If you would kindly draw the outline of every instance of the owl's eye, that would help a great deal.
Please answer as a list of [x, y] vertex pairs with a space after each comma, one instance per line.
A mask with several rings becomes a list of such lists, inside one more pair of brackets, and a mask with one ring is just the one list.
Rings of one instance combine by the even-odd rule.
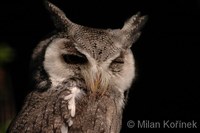
[[121, 57], [117, 57], [119, 58], [114, 59], [110, 65], [109, 68], [112, 70], [110, 71], [116, 72], [120, 72], [121, 71], [124, 64], [124, 59]]
[[68, 54], [64, 54], [63, 57], [64, 61], [68, 64], [83, 64], [87, 63], [87, 59], [84, 55], [80, 55]]
[[124, 59], [121, 57], [120, 57], [116, 58], [116, 59], [112, 61], [112, 63], [119, 64], [124, 64]]

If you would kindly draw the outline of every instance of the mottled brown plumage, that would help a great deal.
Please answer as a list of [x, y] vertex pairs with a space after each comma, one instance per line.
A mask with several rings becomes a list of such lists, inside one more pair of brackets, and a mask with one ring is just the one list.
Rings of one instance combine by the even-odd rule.
[[119, 133], [121, 128], [122, 115], [125, 97], [124, 94], [129, 88], [135, 75], [135, 70], [133, 54], [130, 49], [131, 45], [137, 40], [140, 34], [140, 30], [146, 20], [144, 16], [141, 17], [139, 13], [129, 19], [124, 25], [122, 29], [98, 29], [85, 27], [71, 22], [59, 8], [48, 2], [45, 2], [46, 6], [51, 14], [57, 30], [57, 33], [40, 42], [34, 51], [32, 58], [33, 83], [34, 89], [27, 97], [24, 105], [20, 112], [9, 128], [8, 132], [11, 133]]

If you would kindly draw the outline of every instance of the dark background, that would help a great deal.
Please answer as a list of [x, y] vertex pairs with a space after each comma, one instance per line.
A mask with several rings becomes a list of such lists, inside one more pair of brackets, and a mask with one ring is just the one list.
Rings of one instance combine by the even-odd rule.
[[[133, 129], [129, 129], [126, 125], [128, 120], [151, 120], [155, 121], [160, 120], [200, 120], [200, 111], [199, 107], [200, 101], [199, 93], [200, 85], [199, 69], [200, 51], [200, 0], [161, 0], [163, 1], [137, 0], [128, 1], [122, 0], [111, 1], [105, 0], [82, 1], [74, 0], [70, 2], [67, 0], [50, 0], [65, 12], [67, 17], [76, 23], [87, 26], [98, 28], [121, 28], [125, 20], [140, 10], [143, 15], [149, 15], [148, 21], [139, 40], [133, 45], [132, 49], [135, 56], [137, 71], [137, 78], [130, 92], [129, 101], [125, 109], [124, 114], [123, 125], [122, 132], [133, 132]], [[21, 107], [24, 99], [30, 90], [29, 83], [29, 65], [30, 59], [33, 49], [40, 40], [46, 35], [53, 31], [54, 27], [48, 13], [44, 7], [42, 0], [33, 0], [19, 1], [1, 0], [0, 5], [0, 42], [6, 42], [14, 49], [15, 53], [14, 61], [5, 67], [11, 76], [15, 102], [17, 113]]]

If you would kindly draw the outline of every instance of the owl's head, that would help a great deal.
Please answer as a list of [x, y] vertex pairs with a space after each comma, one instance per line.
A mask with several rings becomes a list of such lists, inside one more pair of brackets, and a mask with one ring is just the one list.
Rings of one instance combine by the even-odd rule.
[[104, 94], [107, 90], [112, 89], [116, 89], [122, 92], [129, 88], [133, 79], [135, 75], [134, 59], [132, 53], [130, 49], [133, 43], [139, 38], [140, 34], [140, 29], [144, 24], [146, 20], [146, 16], [140, 16], [139, 13], [133, 16], [125, 22], [124, 26], [120, 29], [99, 29], [91, 28], [79, 25], [74, 23], [70, 21], [60, 9], [54, 5], [46, 1], [46, 6], [52, 17], [57, 31], [54, 35], [39, 43], [33, 54], [32, 60], [32, 64], [34, 72], [34, 80], [36, 85], [36, 89], [41, 90], [45, 90], [55, 88], [60, 85], [70, 80], [75, 81], [75, 86], [81, 85], [87, 92], [93, 93]]

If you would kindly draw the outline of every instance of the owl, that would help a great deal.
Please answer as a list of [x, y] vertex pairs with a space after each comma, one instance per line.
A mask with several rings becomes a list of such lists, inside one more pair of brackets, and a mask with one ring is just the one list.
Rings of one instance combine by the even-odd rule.
[[51, 15], [57, 31], [39, 43], [35, 49], [32, 56], [31, 66], [33, 81], [33, 91], [29, 93], [21, 110], [8, 129], [8, 133], [119, 133], [121, 128], [122, 119], [122, 115], [126, 97], [125, 92], [127, 92], [130, 87], [135, 76], [134, 58], [130, 48], [140, 36], [142, 28], [146, 21], [146, 16], [142, 16], [138, 13], [127, 20], [122, 28], [118, 29], [103, 29], [91, 28], [74, 23], [65, 16], [64, 12], [50, 2], [46, 1], [45, 4]]

